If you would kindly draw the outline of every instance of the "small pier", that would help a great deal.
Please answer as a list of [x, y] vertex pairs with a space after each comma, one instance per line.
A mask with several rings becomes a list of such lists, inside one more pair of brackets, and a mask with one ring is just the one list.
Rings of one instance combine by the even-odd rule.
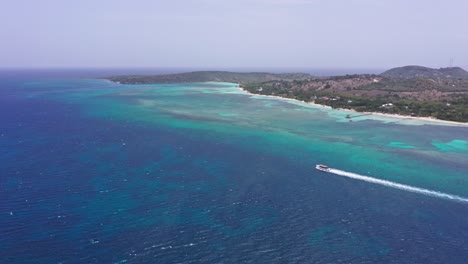
[[349, 119], [363, 116], [372, 115], [371, 113], [367, 113], [367, 114], [351, 115], [346, 115], [346, 118]]

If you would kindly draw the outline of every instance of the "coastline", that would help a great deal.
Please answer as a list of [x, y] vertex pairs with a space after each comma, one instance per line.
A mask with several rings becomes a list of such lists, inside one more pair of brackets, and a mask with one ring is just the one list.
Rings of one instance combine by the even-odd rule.
[[459, 126], [464, 127], [468, 127], [468, 122], [459, 122], [447, 120], [443, 120], [430, 117], [404, 116], [406, 115], [391, 114], [375, 112], [361, 112], [351, 109], [337, 108], [333, 108], [330, 106], [319, 104], [312, 102], [307, 102], [295, 99], [272, 95], [265, 95], [252, 93], [246, 90], [239, 83], [237, 87], [246, 93], [252, 95], [271, 97], [286, 100], [291, 100], [304, 103], [315, 106], [335, 110], [344, 111], [366, 115], [372, 115], [393, 118], [407, 120], [423, 121], [427, 122], [436, 123], [441, 123], [449, 125]]

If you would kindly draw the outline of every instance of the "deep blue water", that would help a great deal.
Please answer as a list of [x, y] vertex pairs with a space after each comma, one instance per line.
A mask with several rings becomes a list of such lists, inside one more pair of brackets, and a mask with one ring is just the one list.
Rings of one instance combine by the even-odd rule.
[[468, 205], [433, 198], [376, 185], [315, 173], [311, 176], [312, 163], [303, 158], [281, 156], [274, 150], [253, 147], [246, 137], [234, 136], [205, 137], [206, 132], [147, 123], [139, 120], [100, 118], [86, 114], [87, 105], [51, 99], [46, 96], [34, 97], [24, 84], [43, 77], [66, 78], [62, 75], [22, 73], [2, 78], [0, 84], [0, 263], [465, 263], [468, 258]]

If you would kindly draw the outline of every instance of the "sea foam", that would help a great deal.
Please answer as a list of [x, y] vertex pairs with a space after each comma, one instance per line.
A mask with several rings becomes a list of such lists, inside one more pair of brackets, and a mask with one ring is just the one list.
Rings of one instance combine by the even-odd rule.
[[386, 180], [378, 179], [358, 174], [344, 171], [336, 169], [330, 169], [328, 172], [341, 176], [373, 183], [402, 190], [426, 195], [430, 196], [459, 202], [468, 203], [468, 198], [466, 198], [459, 196], [445, 193], [412, 186], [398, 183]]

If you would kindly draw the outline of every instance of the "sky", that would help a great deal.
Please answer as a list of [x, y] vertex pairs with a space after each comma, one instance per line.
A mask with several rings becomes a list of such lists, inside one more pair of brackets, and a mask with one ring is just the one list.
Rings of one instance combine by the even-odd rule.
[[0, 0], [0, 67], [136, 67], [255, 68], [388, 68], [406, 65], [420, 65], [432, 67], [460, 66], [468, 70], [468, 0], [79, 0]]

